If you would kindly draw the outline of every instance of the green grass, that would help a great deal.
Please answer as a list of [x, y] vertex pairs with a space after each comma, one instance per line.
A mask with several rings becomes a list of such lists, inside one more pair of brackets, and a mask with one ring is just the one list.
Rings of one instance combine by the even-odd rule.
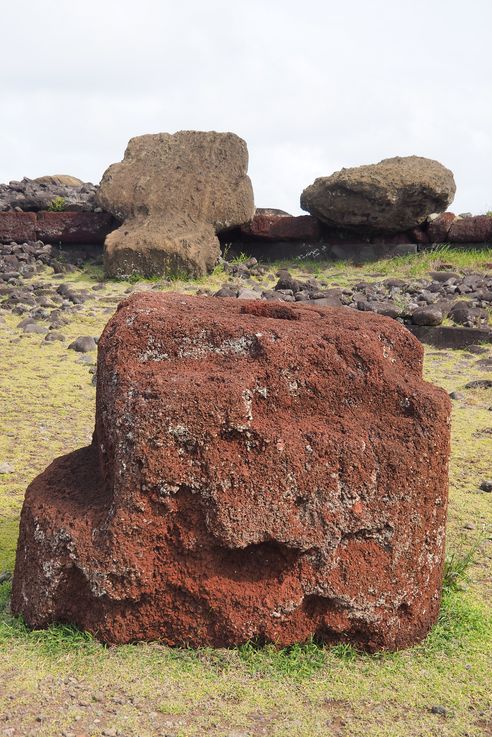
[[460, 590], [465, 583], [469, 580], [471, 567], [476, 561], [479, 551], [488, 538], [484, 529], [479, 534], [474, 542], [465, 551], [461, 550], [454, 550], [447, 554], [445, 561], [443, 583], [443, 589], [445, 593]]
[[463, 274], [476, 270], [481, 271], [485, 270], [492, 271], [492, 249], [457, 249], [445, 244], [429, 250], [403, 256], [382, 259], [362, 265], [355, 263], [351, 259], [334, 261], [328, 260], [306, 259], [295, 261], [280, 260], [267, 264], [270, 270], [274, 273], [281, 268], [288, 268], [295, 277], [312, 276], [325, 281], [330, 285], [349, 286], [363, 280], [368, 282], [379, 281], [387, 277], [410, 278], [422, 278], [427, 276], [429, 272], [445, 267]]

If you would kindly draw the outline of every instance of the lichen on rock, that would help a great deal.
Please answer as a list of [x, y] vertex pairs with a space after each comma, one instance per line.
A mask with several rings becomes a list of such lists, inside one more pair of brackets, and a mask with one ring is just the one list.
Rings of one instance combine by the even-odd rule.
[[148, 293], [130, 295], [110, 320], [98, 344], [96, 427], [91, 445], [54, 461], [29, 487], [23, 509], [11, 607], [31, 626], [44, 627], [55, 621], [70, 622], [111, 643], [156, 639], [171, 645], [232, 646], [253, 639], [285, 645], [315, 637], [325, 642], [348, 641], [369, 650], [406, 647], [422, 639], [438, 615], [444, 554], [450, 401], [446, 393], [422, 380], [422, 346], [403, 326], [378, 315], [349, 310]]

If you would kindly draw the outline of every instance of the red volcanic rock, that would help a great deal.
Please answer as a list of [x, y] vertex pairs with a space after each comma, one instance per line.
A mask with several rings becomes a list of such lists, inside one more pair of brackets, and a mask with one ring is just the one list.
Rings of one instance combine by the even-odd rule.
[[95, 245], [103, 245], [107, 234], [113, 230], [117, 225], [111, 214], [105, 212], [77, 211], [51, 212], [52, 211], [26, 212], [7, 211], [9, 212], [0, 212], [0, 242], [8, 242], [13, 241], [20, 242], [40, 240], [52, 243]]
[[349, 310], [191, 297], [176, 294], [139, 293], [124, 301], [105, 329], [99, 343], [96, 424], [92, 445], [55, 460], [29, 487], [23, 508], [11, 608], [31, 626], [44, 627], [55, 621], [70, 622], [113, 644], [154, 638], [171, 645], [230, 646], [255, 638], [285, 645], [315, 636], [326, 642], [346, 640], [369, 649], [406, 647], [420, 640], [437, 618], [441, 587], [446, 516], [450, 402], [446, 393], [422, 380], [422, 346], [403, 326], [378, 315]]
[[53, 243], [60, 242], [66, 244], [103, 245], [106, 237], [117, 226], [111, 214], [105, 212], [73, 211], [58, 212], [42, 211], [37, 214], [37, 238], [43, 241]]
[[430, 239], [426, 228], [423, 224], [413, 229], [409, 232], [410, 240], [414, 243], [422, 244], [426, 244], [430, 242]]
[[464, 243], [487, 242], [492, 241], [492, 217], [485, 215], [479, 216], [466, 217], [454, 220], [449, 230], [448, 238], [451, 243]]
[[0, 243], [8, 243], [12, 241], [19, 242], [32, 241], [36, 241], [36, 214], [32, 212], [24, 212], [8, 211], [6, 212], [0, 212]]
[[431, 243], [446, 243], [449, 239], [449, 232], [452, 224], [456, 219], [456, 215], [450, 212], [444, 212], [428, 224], [428, 234]]
[[245, 225], [241, 226], [241, 231], [246, 235], [269, 240], [294, 240], [317, 241], [320, 236], [320, 223], [315, 217], [309, 216], [290, 216], [270, 214], [256, 214], [251, 222]]

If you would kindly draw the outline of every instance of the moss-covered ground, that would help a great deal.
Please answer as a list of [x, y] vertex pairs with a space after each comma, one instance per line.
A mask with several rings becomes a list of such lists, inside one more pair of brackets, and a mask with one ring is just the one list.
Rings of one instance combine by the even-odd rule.
[[[439, 622], [422, 645], [400, 653], [366, 656], [343, 645], [330, 649], [311, 644], [282, 651], [251, 646], [230, 650], [174, 650], [154, 644], [106, 648], [84, 634], [59, 626], [43, 632], [30, 632], [8, 612], [9, 582], [0, 583], [0, 736], [79, 737], [118, 735], [125, 737], [257, 737], [340, 737], [361, 735], [379, 737], [478, 737], [492, 734], [492, 494], [478, 492], [480, 481], [492, 477], [492, 390], [463, 388], [469, 379], [491, 377], [476, 363], [482, 357], [463, 351], [444, 351], [431, 348], [426, 349], [425, 378], [463, 397], [453, 401], [448, 548], [452, 561]], [[113, 308], [129, 288], [163, 288], [189, 292], [218, 287], [226, 278], [219, 268], [209, 279], [198, 282], [147, 283], [107, 282], [98, 292], [91, 289], [100, 273], [93, 268], [65, 277], [92, 295], [63, 330], [67, 341], [46, 343], [41, 335], [25, 335], [16, 326], [21, 318], [6, 312], [0, 328], [0, 463], [10, 463], [14, 473], [0, 475], [0, 573], [13, 571], [19, 515], [26, 486], [55, 457], [88, 443], [93, 429], [95, 390], [86, 357], [66, 349], [70, 340], [80, 335], [99, 335]], [[383, 276], [418, 277], [445, 262], [460, 270], [492, 270], [492, 252], [442, 251], [357, 267], [349, 264], [306, 263], [291, 269], [297, 275], [310, 273], [329, 284], [346, 285]], [[453, 586], [452, 576], [469, 550], [474, 550], [466, 575]], [[263, 283], [272, 285], [276, 266], [272, 266]], [[35, 279], [47, 281], [53, 277], [48, 272]]]

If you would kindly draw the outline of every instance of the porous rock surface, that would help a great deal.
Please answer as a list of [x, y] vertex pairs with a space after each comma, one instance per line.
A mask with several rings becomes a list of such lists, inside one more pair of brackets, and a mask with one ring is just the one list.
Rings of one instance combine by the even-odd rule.
[[311, 216], [291, 216], [284, 214], [271, 213], [269, 212], [265, 213], [257, 211], [252, 221], [241, 227], [241, 231], [244, 235], [261, 239], [278, 241], [285, 240], [317, 241], [320, 237], [320, 224], [318, 220]]
[[75, 177], [67, 175], [50, 175], [34, 179], [30, 179], [26, 177], [19, 181], [11, 181], [7, 184], [0, 184], [0, 211], [11, 211], [16, 209], [24, 211], [40, 211], [49, 209], [57, 198], [63, 198], [63, 210], [76, 211], [92, 211], [97, 208], [96, 195], [96, 186], [91, 183], [85, 183]]
[[360, 231], [395, 232], [409, 230], [424, 222], [430, 214], [443, 212], [453, 200], [456, 189], [453, 173], [437, 161], [417, 156], [387, 158], [377, 164], [343, 169], [327, 177], [319, 177], [301, 193], [301, 208], [328, 224], [339, 227], [356, 229]]
[[29, 487], [23, 508], [11, 608], [32, 626], [43, 627], [55, 621], [70, 622], [112, 643], [157, 639], [172, 645], [228, 646], [254, 639], [285, 645], [315, 636], [327, 643], [345, 639], [370, 650], [409, 646], [423, 637], [438, 615], [445, 535], [450, 400], [444, 392], [422, 380], [422, 346], [404, 327], [378, 315], [335, 309], [145, 292], [128, 297], [107, 325], [99, 342], [96, 425], [92, 444], [54, 461]]
[[181, 131], [174, 134], [162, 133], [139, 136], [130, 140], [122, 162], [110, 166], [103, 176], [98, 194], [100, 205], [124, 223], [107, 237], [105, 244], [105, 269], [109, 276], [128, 276], [135, 273], [147, 276], [183, 272], [195, 276], [201, 276], [212, 270], [220, 254], [220, 245], [215, 233], [236, 227], [251, 220], [254, 214], [253, 190], [247, 173], [248, 155], [246, 142], [232, 133]]

